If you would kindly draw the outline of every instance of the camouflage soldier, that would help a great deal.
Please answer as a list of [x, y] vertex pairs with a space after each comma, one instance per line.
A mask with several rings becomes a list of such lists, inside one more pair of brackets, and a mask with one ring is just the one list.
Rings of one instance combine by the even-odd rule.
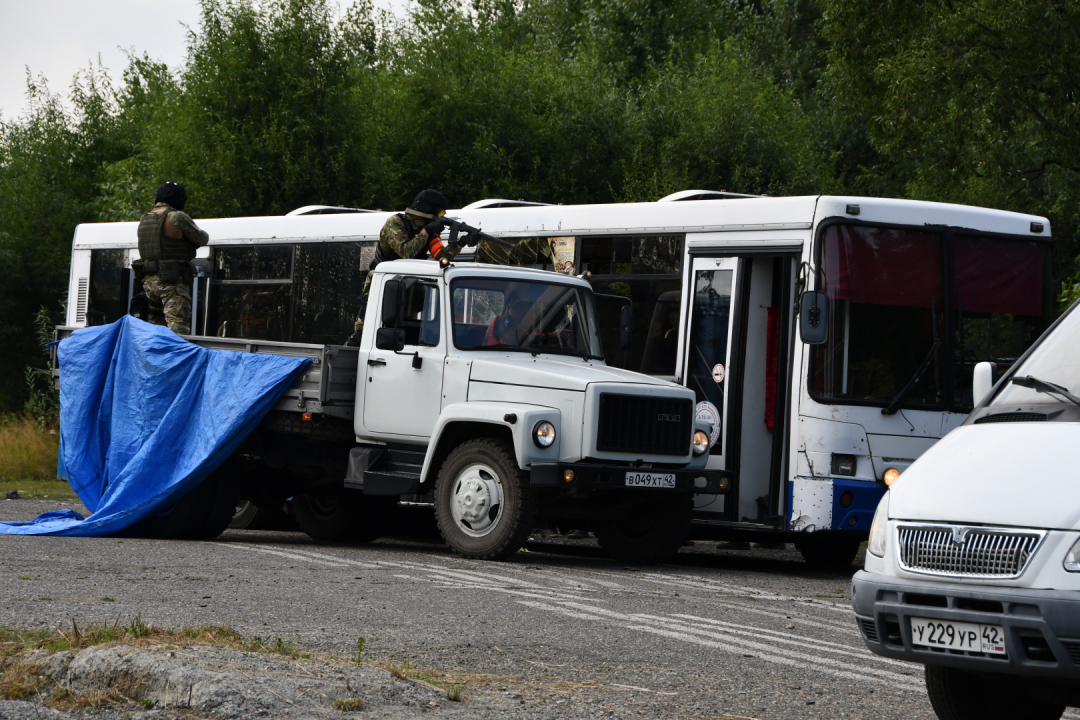
[[439, 237], [445, 225], [440, 219], [445, 213], [447, 203], [444, 196], [438, 191], [429, 189], [420, 193], [409, 208], [402, 213], [391, 216], [380, 231], [380, 239], [375, 255], [368, 268], [369, 272], [362, 290], [361, 308], [354, 325], [354, 332], [346, 344], [359, 346], [372, 277], [371, 273], [380, 262], [398, 259], [421, 259], [429, 255], [435, 260], [452, 259], [460, 252], [460, 246], [446, 245]]
[[190, 261], [195, 258], [196, 248], [207, 245], [210, 236], [195, 224], [191, 217], [182, 211], [186, 203], [187, 193], [183, 186], [174, 182], [167, 182], [158, 188], [154, 208], [142, 216], [138, 229], [138, 247], [142, 265], [143, 289], [149, 304], [148, 321], [154, 324], [165, 325], [178, 334], [190, 334], [192, 273]]

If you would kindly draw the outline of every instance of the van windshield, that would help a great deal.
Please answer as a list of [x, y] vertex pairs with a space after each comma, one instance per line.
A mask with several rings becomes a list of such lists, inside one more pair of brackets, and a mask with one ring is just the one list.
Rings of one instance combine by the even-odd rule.
[[587, 358], [603, 359], [591, 290], [572, 285], [512, 279], [464, 278], [451, 282], [454, 345], [461, 350], [493, 350], [574, 355]]
[[[1074, 395], [1080, 395], [1080, 363], [1076, 362], [1080, 355], [1080, 311], [1073, 309], [1062, 321], [1060, 325], [1033, 349], [1032, 353], [1017, 369], [1012, 378], [1032, 378], [1052, 384]], [[1033, 383], [1023, 386], [1014, 382], [1006, 385], [991, 402], [991, 406], [1020, 406], [1033, 404], [1070, 401], [1060, 394], [1050, 391], [1041, 383]]]

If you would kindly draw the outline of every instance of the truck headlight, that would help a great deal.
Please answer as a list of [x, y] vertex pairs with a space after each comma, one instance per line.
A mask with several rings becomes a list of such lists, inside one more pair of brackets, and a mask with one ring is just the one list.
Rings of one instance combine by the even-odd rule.
[[1064, 569], [1068, 572], [1080, 572], [1080, 540], [1077, 540], [1072, 546], [1066, 555], [1063, 563]]
[[887, 544], [887, 534], [889, 507], [889, 493], [887, 490], [879, 502], [874, 516], [870, 530], [870, 534], [867, 548], [868, 552], [878, 557], [884, 557]]
[[536, 445], [541, 448], [550, 448], [556, 439], [556, 430], [553, 424], [548, 421], [541, 421], [534, 427], [533, 434], [533, 438]]
[[696, 430], [693, 436], [693, 455], [700, 455], [706, 452], [709, 448], [709, 436], [704, 432], [700, 430]]

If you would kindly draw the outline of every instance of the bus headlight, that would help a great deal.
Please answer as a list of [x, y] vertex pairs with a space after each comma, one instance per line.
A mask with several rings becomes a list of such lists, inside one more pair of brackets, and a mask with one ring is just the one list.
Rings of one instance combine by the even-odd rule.
[[700, 455], [706, 452], [709, 447], [709, 436], [704, 432], [700, 430], [696, 430], [693, 436], [693, 455]]
[[548, 421], [541, 421], [534, 427], [533, 434], [533, 438], [536, 445], [541, 448], [550, 448], [556, 439], [556, 430], [553, 424]]
[[867, 548], [868, 552], [878, 557], [884, 557], [887, 544], [887, 528], [889, 508], [889, 493], [887, 490], [878, 505], [874, 516], [870, 530], [870, 534]]

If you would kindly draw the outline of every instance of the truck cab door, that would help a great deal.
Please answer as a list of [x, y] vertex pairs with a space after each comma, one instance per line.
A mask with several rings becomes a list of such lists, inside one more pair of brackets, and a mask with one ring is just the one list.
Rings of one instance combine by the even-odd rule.
[[399, 352], [378, 349], [373, 346], [367, 356], [364, 395], [364, 426], [371, 434], [407, 436], [422, 438], [430, 437], [441, 410], [443, 370], [447, 341], [443, 327], [440, 291], [437, 283], [427, 278], [402, 278], [406, 283], [402, 327], [405, 332], [405, 348]]

